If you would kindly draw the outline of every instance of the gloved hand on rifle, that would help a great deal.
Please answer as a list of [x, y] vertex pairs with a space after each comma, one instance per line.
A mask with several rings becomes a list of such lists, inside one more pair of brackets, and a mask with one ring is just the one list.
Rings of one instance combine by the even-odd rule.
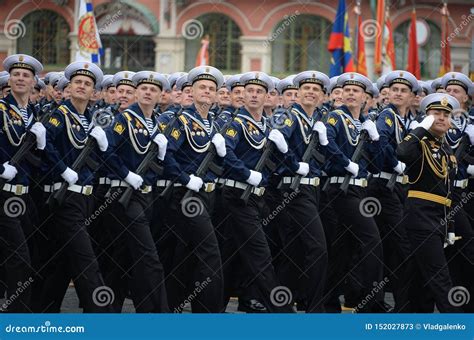
[[163, 134], [159, 133], [160, 134], [157, 134], [153, 140], [158, 146], [158, 159], [162, 160], [163, 161], [165, 157], [168, 140], [167, 139]]
[[37, 149], [41, 150], [45, 150], [44, 149], [46, 145], [46, 130], [43, 124], [39, 122], [35, 122], [37, 123], [34, 123], [30, 129], [30, 130], [36, 137]]
[[18, 171], [17, 171], [16, 167], [13, 166], [9, 164], [8, 160], [7, 162], [3, 163], [4, 169], [4, 170], [0, 175], [0, 177], [5, 179], [8, 181], [12, 180], [16, 175]]

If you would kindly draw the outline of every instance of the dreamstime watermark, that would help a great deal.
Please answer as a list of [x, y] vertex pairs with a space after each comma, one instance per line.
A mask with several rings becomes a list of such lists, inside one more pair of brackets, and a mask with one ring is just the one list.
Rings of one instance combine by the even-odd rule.
[[107, 28], [122, 17], [122, 13], [121, 10], [119, 10], [113, 15], [107, 14], [103, 21], [104, 21], [103, 24], [101, 20], [101, 27], [98, 28], [98, 32], [99, 34], [103, 34]]
[[202, 37], [204, 30], [202, 23], [198, 20], [194, 19], [190, 19], [183, 24], [181, 33], [184, 38], [191, 40], [197, 39]]
[[385, 277], [382, 281], [378, 282], [374, 282], [374, 287], [363, 299], [358, 305], [354, 308], [353, 313], [357, 313], [373, 299], [378, 293], [382, 291], [389, 281], [388, 277]]
[[367, 217], [373, 217], [380, 214], [382, 209], [381, 208], [381, 204], [379, 200], [377, 198], [373, 197], [366, 197], [360, 201], [359, 208], [359, 210], [362, 216]]
[[378, 38], [382, 34], [382, 30], [379, 23], [378, 24], [377, 20], [371, 19], [367, 19], [362, 22], [360, 28], [361, 34], [364, 38], [366, 40], [370, 40]]
[[273, 41], [285, 31], [288, 26], [293, 23], [300, 14], [300, 13], [297, 9], [293, 14], [289, 15], [284, 15], [283, 19], [284, 19], [272, 33], [270, 37], [266, 40], [265, 40], [263, 44], [265, 48], [269, 46]]
[[204, 289], [213, 281], [210, 277], [207, 277], [205, 281], [201, 282], [195, 282], [195, 286], [196, 286], [192, 293], [188, 295], [188, 296], [179, 306], [175, 308], [173, 312], [176, 313], [181, 313], [187, 304], [190, 304], [197, 296]]
[[106, 286], [100, 286], [95, 289], [94, 290], [92, 294], [92, 299], [95, 305], [99, 307], [103, 307], [109, 305], [110, 305], [114, 302], [115, 298], [114, 292], [113, 291], [110, 287]]
[[448, 300], [451, 305], [455, 307], [459, 307], [463, 305], [468, 304], [470, 300], [470, 294], [467, 288], [466, 288], [462, 286], [456, 286], [452, 288], [451, 288], [449, 292], [448, 293]]
[[444, 219], [441, 220], [441, 225], [444, 225], [448, 223], [448, 221], [452, 221], [455, 215], [463, 209], [464, 204], [466, 204], [470, 199], [474, 198], [474, 192], [470, 192], [466, 194], [464, 191], [461, 195], [462, 197], [458, 204], [451, 209]]
[[441, 45], [440, 43], [441, 48], [444, 48], [447, 44], [449, 42], [459, 35], [464, 28], [470, 24], [470, 23], [474, 18], [474, 14], [470, 13], [468, 16], [464, 15], [461, 16], [462, 20], [462, 22], [457, 26], [456, 27], [453, 32], [450, 33], [446, 39], [446, 40], [441, 41]]
[[280, 204], [265, 218], [263, 219], [262, 224], [265, 226], [270, 223], [270, 221], [274, 219], [279, 213], [287, 207], [290, 203], [298, 194], [300, 192], [299, 189], [295, 189], [297, 190], [290, 192], [292, 193], [285, 192], [284, 194], [284, 198]]
[[19, 197], [11, 197], [7, 199], [6, 199], [3, 206], [4, 211], [6, 216], [13, 218], [15, 218], [25, 214], [26, 210], [26, 205], [25, 201], [21, 198]]
[[6, 311], [8, 308], [8, 306], [12, 304], [28, 287], [30, 287], [34, 280], [32, 277], [28, 277], [30, 278], [24, 282], [18, 282], [18, 286], [14, 293], [6, 299], [4, 303], [0, 306], [0, 312]]
[[99, 206], [92, 214], [92, 215], [87, 218], [84, 223], [86, 227], [93, 223], [96, 218], [106, 210], [108, 206], [114, 202], [120, 195], [123, 192], [120, 188], [116, 191], [115, 191], [109, 196], [105, 199], [104, 203]]
[[22, 38], [25, 36], [26, 32], [26, 26], [23, 21], [22, 21], [18, 19], [10, 19], [12, 20], [7, 20], [4, 25], [4, 35], [5, 35], [7, 39], [16, 40], [14, 39]]
[[181, 208], [183, 215], [190, 218], [198, 216], [202, 214], [204, 210], [204, 205], [202, 201], [198, 198], [194, 197], [190, 197], [185, 199], [181, 202]]
[[292, 302], [293, 298], [291, 290], [288, 287], [284, 286], [278, 286], [274, 288], [273, 288], [270, 294], [270, 300], [273, 305], [277, 307], [281, 307], [289, 304]]

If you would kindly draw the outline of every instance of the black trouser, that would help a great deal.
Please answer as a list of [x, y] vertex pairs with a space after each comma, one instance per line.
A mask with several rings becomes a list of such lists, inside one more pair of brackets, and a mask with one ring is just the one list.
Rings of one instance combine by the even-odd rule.
[[210, 215], [213, 203], [213, 194], [200, 191], [182, 203], [182, 198], [188, 190], [184, 187], [174, 187], [171, 195], [170, 204], [170, 216], [175, 222], [174, 227], [174, 233], [178, 239], [177, 247], [175, 253], [172, 271], [167, 280], [168, 297], [171, 311], [180, 312], [185, 301], [191, 302], [193, 313], [216, 313], [222, 311], [223, 282], [221, 258], [218, 243]]
[[0, 190], [0, 248], [2, 261], [2, 265], [5, 270], [5, 283], [7, 294], [6, 300], [4, 304], [0, 306], [1, 311], [20, 313], [31, 312], [30, 300], [33, 280], [33, 269], [31, 265], [30, 254], [24, 232], [23, 225], [30, 224], [28, 212], [28, 199], [26, 195], [15, 196], [14, 194]]
[[323, 299], [328, 257], [325, 237], [323, 227], [318, 212], [319, 188], [307, 185], [300, 185], [298, 192], [291, 190], [287, 184], [280, 189], [269, 189], [264, 196], [270, 207], [270, 216], [274, 217], [273, 225], [277, 227], [283, 246], [283, 253], [277, 270], [281, 283], [292, 290], [294, 295], [299, 290], [301, 299], [306, 301], [306, 312], [324, 312], [324, 306]]
[[394, 312], [410, 312], [409, 295], [409, 287], [408, 283], [413, 270], [413, 262], [409, 260], [411, 253], [411, 244], [408, 238], [404, 218], [404, 206], [408, 189], [407, 185], [396, 183], [392, 192], [386, 186], [388, 180], [376, 178], [370, 179], [367, 196], [376, 198], [380, 203], [380, 210], [374, 217], [382, 238], [384, 258], [386, 273], [392, 288], [395, 303]]
[[[253, 194], [251, 194], [246, 206], [239, 198], [243, 194], [243, 190], [235, 188], [224, 187], [223, 192], [223, 198], [226, 205], [232, 214], [231, 221], [233, 237], [237, 250], [234, 256], [239, 256], [247, 273], [252, 276], [255, 283], [258, 288], [258, 299], [266, 307], [269, 312], [293, 312], [289, 300], [281, 307], [280, 300], [276, 299], [277, 291], [273, 290], [278, 287], [278, 283], [274, 269], [272, 265], [272, 260], [270, 251], [265, 234], [262, 227], [262, 209], [264, 204], [263, 197], [259, 197]], [[227, 276], [224, 281], [227, 282]]]
[[[53, 275], [56, 269], [55, 264], [52, 260], [60, 248], [57, 238], [54, 239], [53, 216], [47, 203], [50, 193], [46, 193], [42, 191], [40, 196], [38, 192], [35, 200], [37, 207], [38, 215], [35, 223], [34, 242], [35, 246], [32, 255], [32, 262], [35, 272], [32, 296], [32, 308], [35, 313], [47, 312], [42, 309], [49, 306], [42, 306], [42, 297], [44, 289], [44, 285], [46, 280], [49, 276]], [[49, 307], [49, 311], [60, 312], [60, 301], [57, 307]]]
[[[327, 294], [326, 310], [330, 312], [341, 312], [338, 296], [340, 287], [347, 275], [351, 275], [356, 285], [354, 290], [358, 303], [356, 307], [358, 312], [371, 312], [380, 294], [382, 294], [383, 258], [382, 246], [378, 228], [373, 218], [361, 212], [361, 200], [366, 197], [366, 189], [350, 184], [346, 195], [339, 188], [341, 184], [330, 184], [327, 195], [332, 199], [331, 204], [335, 214], [337, 214], [339, 222], [335, 233], [330, 234], [334, 239], [328, 241], [331, 248], [329, 255]], [[345, 264], [350, 263], [355, 256], [359, 260], [345, 273]]]
[[98, 294], [104, 287], [104, 283], [92, 245], [91, 239], [88, 233], [86, 224], [92, 213], [93, 201], [92, 196], [86, 196], [75, 192], [67, 191], [64, 203], [52, 212], [52, 234], [56, 245], [54, 254], [48, 266], [55, 271], [45, 278], [41, 299], [41, 310], [47, 312], [60, 312], [60, 307], [71, 278], [74, 282], [77, 294], [82, 304], [84, 312], [106, 312], [111, 310], [109, 305], [103, 306]]
[[[144, 194], [135, 190], [126, 209], [119, 203], [119, 199], [114, 200], [105, 222], [112, 233], [110, 242], [115, 265], [104, 275], [107, 285], [111, 287], [115, 295], [115, 300], [113, 304], [114, 312], [121, 312], [124, 300], [129, 289], [136, 311], [140, 313], [165, 312], [169, 311], [166, 294], [163, 266], [160, 261], [151, 232], [149, 217], [146, 213], [152, 202], [152, 193]], [[115, 197], [124, 192], [126, 188], [116, 187], [110, 189], [110, 196]]]
[[406, 225], [407, 234], [411, 243], [413, 256], [415, 260], [416, 266], [415, 271], [419, 276], [421, 280], [413, 282], [411, 286], [412, 291], [411, 294], [412, 298], [411, 305], [412, 312], [432, 313], [434, 308], [434, 302], [440, 312], [461, 312], [462, 310], [454, 306], [449, 300], [450, 291], [453, 287], [443, 247], [445, 236], [445, 227], [443, 224], [446, 209], [443, 205], [425, 200], [408, 198], [407, 200]]
[[152, 234], [160, 260], [163, 265], [166, 278], [171, 273], [176, 250], [177, 246], [180, 241], [175, 233], [174, 222], [170, 217], [169, 205], [169, 198], [160, 197], [161, 192], [165, 189], [162, 187], [153, 187], [153, 202], [150, 208], [151, 219], [150, 226]]
[[[469, 191], [468, 189], [454, 188], [453, 192], [452, 217], [454, 217], [454, 228], [456, 236], [463, 237], [452, 245], [445, 248], [446, 255], [452, 280], [454, 285], [465, 287], [469, 292], [471, 297], [474, 297], [474, 226], [470, 223], [468, 215], [466, 211], [468, 202], [474, 199], [474, 191]], [[474, 313], [474, 298], [471, 298], [467, 304], [460, 307], [466, 312]]]
[[[251, 276], [241, 270], [234, 270], [237, 268], [243, 268], [240, 259], [232, 256], [236, 249], [232, 234], [231, 214], [222, 197], [222, 192], [223, 188], [218, 183], [215, 193], [215, 201], [212, 216], [212, 220], [219, 245], [223, 268], [223, 276], [227, 278], [229, 282], [224, 285], [224, 298], [223, 305], [225, 309], [231, 296], [239, 296], [239, 304], [243, 301], [247, 301], [258, 298], [257, 288]], [[233, 272], [228, 272], [229, 268]]]

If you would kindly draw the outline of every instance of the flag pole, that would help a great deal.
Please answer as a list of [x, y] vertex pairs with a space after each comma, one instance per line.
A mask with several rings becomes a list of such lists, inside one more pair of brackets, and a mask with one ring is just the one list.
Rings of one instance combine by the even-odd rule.
[[354, 59], [355, 69], [357, 73], [359, 70], [358, 56], [359, 54], [359, 46], [358, 39], [360, 26], [359, 28], [359, 20], [361, 13], [361, 0], [357, 0], [355, 10], [356, 14], [355, 29], [354, 50]]

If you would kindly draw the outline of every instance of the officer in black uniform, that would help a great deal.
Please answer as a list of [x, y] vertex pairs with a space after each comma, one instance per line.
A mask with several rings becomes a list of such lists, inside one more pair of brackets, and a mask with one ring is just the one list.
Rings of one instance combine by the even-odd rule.
[[[366, 129], [370, 140], [364, 141], [364, 147], [372, 154], [377, 154], [379, 136], [375, 124], [369, 120], [364, 121], [361, 113], [361, 109], [366, 98], [366, 90], [373, 85], [366, 77], [357, 73], [346, 73], [338, 77], [337, 81], [343, 88], [343, 105], [330, 113], [326, 124], [329, 143], [326, 147], [326, 159], [325, 170], [328, 176], [329, 186], [328, 195], [333, 198], [331, 205], [334, 213], [339, 217], [334, 238], [328, 241], [330, 247], [329, 254], [328, 300], [326, 304], [326, 311], [340, 312], [341, 308], [338, 298], [338, 287], [344, 278], [344, 265], [351, 262], [353, 258], [358, 257], [356, 263], [352, 262], [347, 273], [357, 284], [356, 294], [357, 308], [358, 312], [373, 312], [375, 303], [374, 298], [362, 303], [365, 297], [371, 293], [375, 283], [380, 283], [382, 279], [382, 247], [378, 228], [370, 214], [365, 213], [367, 177], [370, 165], [365, 159], [356, 160], [352, 158], [357, 145], [362, 142], [360, 132]], [[346, 194], [340, 190], [341, 183], [343, 183], [347, 174], [351, 176]]]
[[[263, 108], [268, 91], [272, 90], [274, 85], [270, 77], [262, 72], [249, 72], [242, 75], [240, 81], [245, 87], [244, 92], [245, 104], [225, 133], [227, 153], [224, 164], [226, 171], [224, 176], [225, 180], [222, 196], [231, 213], [232, 233], [237, 252], [233, 255], [241, 258], [245, 270], [253, 279], [258, 289], [258, 298], [270, 312], [292, 312], [291, 297], [281, 301], [274, 298], [281, 293], [274, 269], [271, 263], [271, 254], [262, 225], [264, 201], [262, 197], [268, 182], [268, 171], [262, 172], [253, 170], [257, 163], [269, 138], [274, 142], [280, 152], [287, 153], [288, 147], [282, 134], [275, 129], [271, 135], [266, 120], [263, 116]], [[251, 185], [251, 194], [246, 204], [240, 200], [240, 195]], [[233, 270], [226, 270], [225, 284], [231, 278], [226, 275], [231, 274]]]
[[[168, 86], [166, 78], [159, 73], [148, 71], [142, 71], [133, 75], [132, 81], [136, 90], [137, 103], [131, 105], [124, 111], [116, 116], [113, 124], [107, 129], [107, 133], [110, 146], [106, 153], [105, 162], [109, 162], [111, 170], [106, 177], [110, 179], [111, 183], [110, 197], [115, 197], [105, 223], [111, 234], [115, 266], [106, 268], [112, 271], [105, 274], [106, 282], [113, 290], [115, 294], [115, 300], [113, 306], [115, 312], [121, 312], [124, 300], [129, 289], [137, 312], [167, 312], [168, 310], [163, 269], [150, 230], [150, 216], [146, 214], [148, 207], [152, 205], [152, 184], [156, 181], [157, 175], [150, 168], [145, 175], [136, 172], [151, 144], [155, 142], [158, 146], [158, 159], [163, 160], [166, 152], [167, 139], [159, 132], [157, 123], [153, 114], [153, 110], [160, 97], [162, 89]], [[124, 208], [119, 201], [119, 196], [130, 187], [134, 189], [128, 207]]]
[[[9, 162], [21, 146], [28, 131], [36, 135], [36, 147], [42, 151], [46, 146], [45, 128], [41, 123], [36, 122], [31, 109], [28, 105], [29, 96], [35, 81], [35, 77], [42, 69], [41, 63], [32, 56], [18, 54], [7, 57], [4, 61], [3, 66], [9, 73], [9, 81], [12, 92], [0, 101], [0, 111], [1, 117], [0, 126], [2, 133], [0, 133], [0, 176], [2, 180], [0, 190], [0, 241], [2, 261], [5, 271], [7, 298], [7, 307], [2, 307], [3, 311], [14, 312], [31, 312], [30, 302], [32, 277], [33, 273], [29, 248], [26, 240], [31, 237], [32, 231], [31, 211], [34, 206], [28, 195], [32, 168], [25, 159], [19, 164], [9, 164]], [[19, 294], [17, 290], [20, 286], [25, 289]]]
[[[184, 300], [198, 286], [206, 285], [191, 302], [192, 312], [203, 313], [214, 313], [222, 311], [223, 280], [221, 258], [217, 240], [211, 218], [213, 205], [216, 175], [209, 170], [202, 178], [195, 175], [196, 171], [203, 160], [210, 145], [214, 144], [219, 157], [225, 156], [225, 144], [223, 136], [217, 133], [212, 117], [209, 111], [214, 102], [217, 89], [223, 84], [223, 74], [212, 66], [201, 66], [190, 70], [187, 80], [192, 90], [194, 104], [185, 108], [177, 121], [170, 127], [171, 135], [165, 161], [165, 173], [172, 182], [165, 182], [165, 185], [174, 185], [169, 198], [171, 219], [175, 221], [174, 232], [179, 240], [167, 286], [170, 308], [176, 312], [181, 312]], [[193, 191], [193, 196], [182, 200], [188, 190]], [[167, 126], [170, 121], [159, 121]]]
[[[456, 236], [461, 237], [453, 246], [446, 248], [446, 253], [452, 279], [455, 286], [461, 286], [466, 288], [470, 292], [471, 296], [474, 294], [474, 281], [471, 274], [474, 270], [474, 229], [469, 220], [469, 212], [467, 202], [474, 198], [474, 192], [468, 188], [469, 175], [468, 173], [469, 161], [466, 156], [470, 149], [474, 143], [474, 122], [470, 122], [468, 111], [468, 93], [474, 90], [474, 86], [469, 78], [464, 74], [457, 72], [449, 72], [440, 80], [447, 93], [451, 95], [457, 99], [460, 105], [460, 111], [455, 113], [452, 118], [452, 125], [446, 134], [446, 139], [457, 158], [458, 169], [453, 186], [453, 199], [452, 208], [457, 212], [453, 215], [456, 232]], [[474, 312], [474, 299], [471, 299], [468, 304], [461, 306], [465, 312]], [[468, 138], [463, 138], [466, 134]]]
[[[299, 292], [300, 301], [306, 301], [306, 312], [324, 312], [323, 298], [328, 258], [324, 230], [318, 213], [319, 205], [319, 188], [321, 172], [321, 165], [314, 159], [303, 163], [302, 158], [310, 142], [313, 130], [317, 132], [318, 141], [323, 147], [328, 144], [326, 128], [322, 122], [316, 122], [314, 115], [318, 104], [315, 92], [324, 92], [329, 84], [329, 78], [323, 73], [316, 71], [306, 71], [295, 76], [293, 85], [298, 88], [298, 103], [294, 103], [288, 114], [282, 114], [277, 120], [278, 129], [284, 136], [289, 149], [279, 162], [280, 166], [276, 171], [277, 175], [270, 179], [270, 184], [265, 197], [268, 203], [270, 211], [275, 211], [284, 204], [284, 208], [279, 212], [273, 222], [282, 240], [283, 251], [277, 272], [283, 285], [291, 289], [295, 298]], [[297, 175], [303, 176], [297, 191], [290, 189], [292, 182], [296, 180]]]
[[443, 138], [450, 127], [450, 113], [459, 108], [459, 103], [454, 97], [441, 93], [427, 95], [421, 102], [421, 109], [428, 115], [418, 127], [410, 132], [398, 146], [397, 151], [397, 157], [407, 165], [410, 187], [408, 194], [404, 223], [412, 246], [412, 255], [415, 261], [416, 268], [412, 276], [419, 275], [419, 280], [413, 280], [412, 287], [413, 291], [411, 303], [413, 312], [432, 313], [434, 308], [434, 302], [439, 312], [460, 312], [461, 310], [450, 303], [453, 286], [443, 248], [444, 243], [454, 244], [454, 226], [449, 215], [452, 199], [452, 186], [457, 166], [450, 147]]
[[85, 312], [109, 312], [111, 307], [98, 304], [97, 295], [104, 283], [85, 223], [92, 213], [93, 200], [92, 193], [92, 184], [93, 178], [92, 171], [87, 164], [81, 169], [71, 169], [72, 165], [85, 146], [89, 137], [94, 138], [98, 147], [94, 151], [98, 153], [107, 150], [108, 144], [104, 130], [98, 126], [93, 126], [87, 106], [94, 89], [95, 84], [102, 81], [103, 74], [99, 67], [91, 63], [78, 61], [67, 66], [65, 70], [65, 77], [71, 81], [71, 100], [66, 100], [52, 115], [46, 125], [47, 135], [47, 143], [45, 153], [46, 163], [49, 167], [49, 191], [57, 191], [65, 181], [68, 185], [66, 196], [62, 205], [53, 210], [50, 222], [51, 232], [56, 247], [55, 252], [49, 262], [49, 270], [45, 270], [48, 274], [43, 286], [40, 307], [40, 311], [59, 312], [61, 304], [70, 281], [72, 279]]

